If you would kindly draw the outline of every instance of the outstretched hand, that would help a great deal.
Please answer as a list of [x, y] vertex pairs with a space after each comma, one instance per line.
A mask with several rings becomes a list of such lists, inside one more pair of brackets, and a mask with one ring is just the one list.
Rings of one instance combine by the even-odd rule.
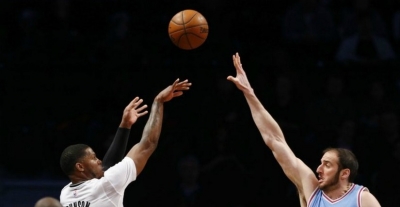
[[148, 112], [149, 111], [145, 110], [147, 107], [147, 105], [142, 105], [144, 106], [139, 107], [143, 102], [143, 100], [138, 97], [135, 97], [124, 110], [123, 113], [122, 121], [121, 122], [120, 127], [126, 128], [130, 128], [137, 120], [140, 117], [147, 114]]
[[252, 89], [246, 75], [245, 71], [244, 71], [241, 63], [239, 54], [237, 52], [234, 56], [233, 54], [233, 63], [236, 70], [236, 77], [230, 76], [227, 77], [227, 81], [228, 80], [234, 83], [237, 87], [239, 89], [244, 92], [248, 93], [252, 91]]
[[189, 83], [187, 79], [183, 81], [179, 82], [179, 78], [171, 85], [170, 85], [162, 91], [157, 95], [156, 100], [158, 100], [162, 102], [167, 102], [174, 98], [182, 95], [184, 90], [189, 90], [191, 85], [193, 84]]

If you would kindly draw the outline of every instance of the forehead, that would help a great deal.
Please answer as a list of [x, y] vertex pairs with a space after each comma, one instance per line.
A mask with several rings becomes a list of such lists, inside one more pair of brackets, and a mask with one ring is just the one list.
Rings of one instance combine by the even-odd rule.
[[95, 153], [92, 148], [88, 147], [90, 148], [87, 148], [86, 151], [85, 149], [86, 155], [95, 155]]
[[336, 163], [338, 162], [338, 158], [337, 153], [333, 150], [326, 152], [323, 156], [322, 155], [321, 162], [327, 162]]

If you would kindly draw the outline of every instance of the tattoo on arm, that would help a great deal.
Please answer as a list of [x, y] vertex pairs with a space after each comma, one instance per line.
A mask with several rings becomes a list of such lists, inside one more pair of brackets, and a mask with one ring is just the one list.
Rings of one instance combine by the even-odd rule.
[[147, 147], [156, 146], [158, 143], [161, 131], [163, 118], [163, 113], [164, 107], [163, 103], [158, 101], [154, 101], [152, 105], [151, 112], [148, 120], [143, 131], [142, 137], [140, 141], [143, 144]]

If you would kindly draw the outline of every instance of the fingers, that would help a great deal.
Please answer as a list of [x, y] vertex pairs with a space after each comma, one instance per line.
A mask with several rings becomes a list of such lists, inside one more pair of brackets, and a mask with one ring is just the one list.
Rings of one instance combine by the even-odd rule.
[[145, 105], [141, 106], [138, 110], [137, 108], [136, 110], [138, 113], [142, 111], [148, 107], [147, 105]]
[[228, 76], [227, 79], [228, 80], [233, 82], [234, 81], [234, 77], [232, 76]]
[[174, 88], [174, 90], [189, 90], [191, 85], [193, 84], [189, 82], [188, 81], [187, 79], [183, 81], [176, 84]]
[[135, 105], [138, 101], [138, 100], [140, 101], [141, 100], [142, 102], [143, 100], [140, 99], [140, 100], [139, 100], [139, 98], [140, 97], [135, 97], [128, 105], [126, 108], [130, 109], [131, 108], [138, 107]]
[[180, 82], [175, 85], [178, 86], [186, 84], [190, 85], [192, 84], [188, 82], [188, 79], [185, 80]]
[[149, 112], [148, 111], [144, 111], [140, 113], [138, 113], [138, 117], [140, 117], [145, 115]]
[[172, 85], [172, 87], [175, 87], [179, 82], [179, 78], [177, 78]]
[[231, 57], [233, 57], [233, 63], [236, 70], [238, 72], [242, 69], [240, 59], [240, 57], [238, 53], [237, 53]]
[[178, 92], [174, 92], [173, 95], [175, 97], [181, 96], [183, 93], [182, 91], [176, 91]]

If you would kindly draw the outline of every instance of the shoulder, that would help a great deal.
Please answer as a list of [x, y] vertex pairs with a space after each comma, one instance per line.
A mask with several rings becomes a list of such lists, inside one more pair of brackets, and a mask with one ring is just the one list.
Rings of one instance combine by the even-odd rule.
[[132, 158], [128, 157], [124, 157], [122, 160], [113, 166], [111, 167], [107, 170], [105, 172], [111, 171], [113, 169], [117, 168], [121, 168], [121, 167], [123, 168], [127, 166], [131, 167], [133, 166], [134, 168], [135, 164]]
[[115, 177], [116, 179], [120, 179], [122, 178], [117, 176], [122, 176], [134, 174], [135, 176], [133, 177], [136, 177], [136, 167], [134, 161], [130, 157], [126, 157], [118, 163], [106, 170], [104, 174], [104, 177], [108, 178], [112, 178]]
[[379, 207], [381, 206], [378, 201], [372, 193], [370, 193], [368, 189], [364, 187], [363, 186], [359, 193], [360, 205], [362, 207]]
[[301, 171], [300, 177], [301, 175], [299, 186], [296, 187], [298, 188], [300, 193], [307, 199], [305, 200], [310, 200], [313, 195], [318, 191], [318, 181], [313, 171], [301, 160], [297, 158], [297, 168], [300, 173]]

